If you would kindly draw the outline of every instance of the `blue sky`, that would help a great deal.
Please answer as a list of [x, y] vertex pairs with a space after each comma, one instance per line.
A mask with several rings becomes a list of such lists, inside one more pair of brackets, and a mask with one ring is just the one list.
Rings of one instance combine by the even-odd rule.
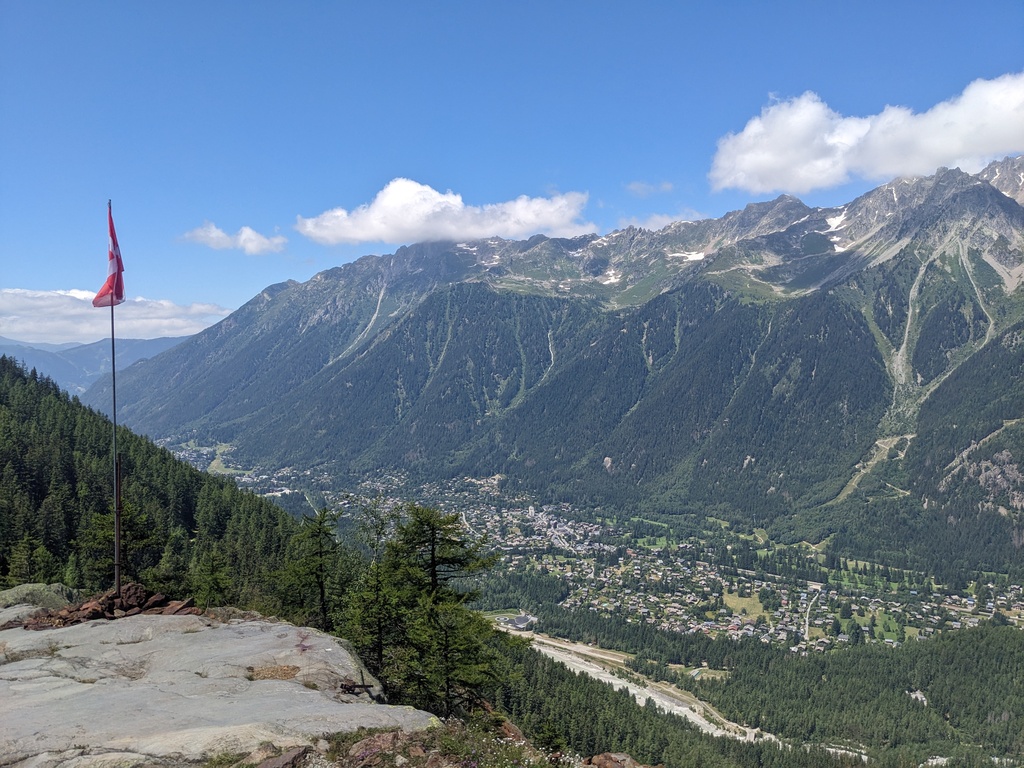
[[941, 165], [975, 171], [991, 159], [1024, 152], [1024, 2], [958, 2], [556, 2], [485, 3], [477, 2], [328, 2], [0, 3], [0, 336], [32, 342], [95, 341], [109, 334], [109, 315], [89, 304], [106, 275], [106, 202], [112, 199], [129, 301], [117, 308], [119, 337], [186, 335], [216, 321], [274, 282], [308, 279], [319, 271], [419, 240], [603, 233], [631, 224], [657, 228], [672, 220], [714, 216], [787, 192], [812, 205], [837, 205], [896, 176], [928, 174]]

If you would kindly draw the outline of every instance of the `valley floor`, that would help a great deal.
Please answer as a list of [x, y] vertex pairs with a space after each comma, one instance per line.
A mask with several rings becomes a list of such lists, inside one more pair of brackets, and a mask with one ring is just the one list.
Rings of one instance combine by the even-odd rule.
[[533, 647], [540, 652], [564, 664], [571, 669], [612, 685], [616, 688], [628, 690], [642, 706], [649, 698], [662, 710], [682, 717], [705, 733], [714, 736], [724, 736], [749, 741], [764, 738], [777, 740], [773, 735], [728, 721], [709, 705], [694, 696], [667, 683], [652, 681], [631, 671], [627, 673], [628, 677], [621, 676], [625, 669], [624, 662], [626, 654], [532, 633]]

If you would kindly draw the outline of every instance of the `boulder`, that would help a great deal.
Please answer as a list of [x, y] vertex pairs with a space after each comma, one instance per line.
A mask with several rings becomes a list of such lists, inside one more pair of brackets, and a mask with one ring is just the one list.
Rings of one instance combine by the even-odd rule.
[[17, 605], [27, 604], [42, 608], [56, 610], [67, 606], [77, 598], [76, 591], [62, 584], [27, 583], [0, 592], [0, 609], [8, 608]]

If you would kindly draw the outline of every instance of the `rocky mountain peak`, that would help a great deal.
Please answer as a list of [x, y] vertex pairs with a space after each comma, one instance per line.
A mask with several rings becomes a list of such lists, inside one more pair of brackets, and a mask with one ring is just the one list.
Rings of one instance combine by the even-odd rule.
[[986, 181], [1008, 197], [1015, 200], [1019, 204], [1024, 205], [1024, 155], [1014, 157], [1006, 157], [1001, 160], [992, 162], [978, 174], [979, 178]]
[[798, 199], [789, 195], [781, 195], [771, 201], [749, 204], [740, 211], [729, 213], [723, 219], [726, 229], [736, 234], [742, 232], [742, 236], [749, 238], [765, 235], [784, 230], [793, 223], [813, 211]]

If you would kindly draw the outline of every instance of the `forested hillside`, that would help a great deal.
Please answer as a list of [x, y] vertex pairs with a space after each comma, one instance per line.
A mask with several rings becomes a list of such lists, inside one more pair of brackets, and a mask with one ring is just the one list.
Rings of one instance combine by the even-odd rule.
[[[859, 643], [826, 653], [800, 654], [750, 638], [711, 637], [703, 633], [668, 632], [644, 623], [584, 610], [566, 611], [556, 606], [565, 596], [565, 581], [550, 576], [496, 573], [485, 581], [481, 604], [492, 608], [509, 600], [537, 616], [546, 633], [594, 646], [630, 652], [626, 667], [653, 680], [669, 681], [713, 704], [728, 720], [765, 731], [792, 744], [832, 745], [865, 752], [883, 765], [920, 765], [931, 755], [960, 755], [966, 765], [979, 764], [993, 754], [1020, 757], [1024, 752], [1024, 701], [1018, 680], [1024, 653], [1024, 632], [999, 618], [973, 629], [949, 632], [928, 640], [898, 645]], [[545, 724], [563, 739], [588, 733], [577, 710], [552, 704], [513, 684], [507, 689], [501, 702], [526, 723]], [[559, 685], [564, 700], [607, 697], [548, 660], [522, 659], [527, 680]], [[669, 756], [678, 735], [665, 723], [625, 729], [642, 759], [677, 764]], [[615, 719], [620, 725], [633, 719], [654, 721], [655, 714], [621, 711]], [[779, 757], [761, 752], [766, 766]], [[615, 733], [618, 727], [605, 722], [603, 727]], [[813, 764], [827, 764], [820, 755]]]
[[[25, 369], [9, 358], [0, 356], [0, 527], [0, 576], [9, 586], [29, 581], [56, 582], [91, 591], [107, 589], [113, 581], [113, 483], [112, 434], [110, 421], [67, 396], [51, 381]], [[283, 566], [286, 546], [298, 527], [296, 521], [269, 502], [239, 490], [230, 479], [205, 474], [174, 458], [171, 453], [122, 428], [117, 436], [122, 462], [123, 534], [123, 575], [128, 580], [141, 580], [175, 595], [191, 589], [205, 602], [229, 602], [274, 608], [270, 574]]]
[[[123, 467], [122, 564], [124, 578], [172, 595], [193, 596], [201, 607], [232, 605], [340, 633], [350, 639], [393, 699], [446, 715], [467, 713], [479, 705], [478, 687], [490, 678], [491, 654], [484, 644], [493, 631], [488, 622], [464, 606], [466, 596], [455, 581], [493, 562], [474, 542], [463, 538], [459, 518], [414, 505], [393, 509], [368, 505], [360, 516], [361, 546], [340, 544], [336, 531], [337, 515], [324, 510], [298, 521], [267, 500], [238, 489], [231, 480], [199, 472], [149, 441], [121, 428], [117, 439]], [[113, 583], [113, 469], [110, 422], [62, 392], [54, 383], [0, 355], [0, 577], [4, 587], [29, 582], [62, 582], [86, 595], [108, 589]]]

